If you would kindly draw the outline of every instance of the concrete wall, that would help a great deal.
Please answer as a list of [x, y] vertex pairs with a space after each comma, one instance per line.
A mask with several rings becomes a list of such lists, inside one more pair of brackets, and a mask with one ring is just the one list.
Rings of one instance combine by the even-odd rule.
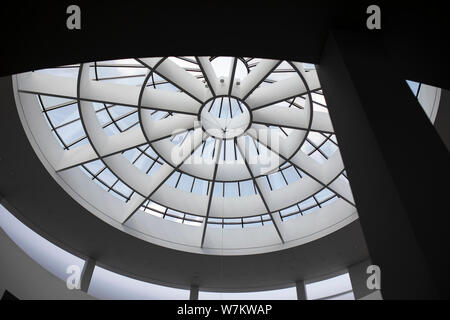
[[41, 266], [26, 254], [8, 237], [4, 231], [0, 228], [0, 250], [1, 254], [0, 265], [0, 295], [3, 295], [4, 291], [7, 290], [18, 298], [21, 299], [38, 300], [42, 299], [61, 300], [91, 300], [95, 298], [79, 290], [68, 290], [65, 282], [56, 277]]

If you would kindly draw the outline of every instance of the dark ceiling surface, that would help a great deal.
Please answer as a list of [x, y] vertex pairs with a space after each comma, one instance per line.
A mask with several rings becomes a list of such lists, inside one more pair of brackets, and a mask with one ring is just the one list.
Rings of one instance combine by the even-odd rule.
[[[252, 7], [221, 7], [204, 5], [199, 7], [154, 6], [140, 2], [116, 2], [112, 1], [78, 2], [82, 11], [82, 31], [68, 31], [65, 26], [67, 1], [45, 5], [41, 2], [25, 1], [6, 5], [0, 13], [0, 27], [4, 47], [10, 49], [0, 51], [2, 62], [0, 75], [7, 75], [41, 68], [89, 61], [136, 57], [176, 55], [228, 55], [276, 58], [318, 63], [329, 31], [336, 29], [363, 32], [381, 37], [388, 53], [406, 78], [450, 89], [448, 61], [449, 49], [445, 47], [447, 28], [443, 9], [436, 2], [428, 1], [426, 7], [401, 1], [394, 4], [380, 3], [382, 10], [382, 31], [370, 31], [365, 28], [367, 1], [356, 2], [316, 1], [304, 5], [300, 2], [268, 7], [258, 2]], [[35, 231], [75, 254], [92, 257], [109, 269], [141, 279], [181, 287], [196, 283], [207, 289], [262, 289], [282, 287], [297, 280], [313, 278], [332, 273], [369, 257], [359, 223], [355, 222], [328, 236], [298, 247], [268, 254], [234, 257], [198, 255], [159, 247], [133, 237], [106, 224], [85, 210], [64, 191], [47, 172], [33, 151], [21, 125], [14, 102], [10, 77], [6, 76], [0, 79], [0, 132], [2, 139], [0, 153], [0, 194], [13, 212]]]
[[433, 0], [417, 2], [401, 0], [375, 2], [381, 9], [381, 30], [370, 30], [366, 29], [367, 8], [374, 1], [362, 0], [333, 1], [329, 0], [303, 1], [272, 1], [269, 6], [262, 1], [222, 5], [203, 3], [185, 5], [171, 2], [141, 1], [76, 1], [81, 9], [81, 30], [67, 30], [66, 25], [66, 8], [73, 3], [65, 0], [51, 3], [24, 0], [4, 3], [0, 12], [0, 27], [3, 47], [9, 49], [0, 51], [2, 62], [0, 76], [53, 66], [110, 59], [173, 55], [228, 55], [286, 59], [318, 64], [329, 31], [335, 29], [359, 31], [366, 33], [368, 37], [376, 34], [383, 38], [387, 51], [406, 78], [450, 89], [449, 64], [450, 48], [447, 44], [449, 25], [444, 2]]

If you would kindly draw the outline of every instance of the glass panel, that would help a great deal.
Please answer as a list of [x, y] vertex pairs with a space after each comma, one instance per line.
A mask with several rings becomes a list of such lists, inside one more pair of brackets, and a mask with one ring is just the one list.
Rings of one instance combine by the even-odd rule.
[[199, 300], [296, 300], [297, 298], [296, 288], [294, 287], [289, 288], [276, 290], [253, 292], [224, 293], [216, 292], [211, 292], [199, 291]]
[[306, 293], [308, 300], [312, 300], [324, 298], [332, 296], [346, 292], [352, 290], [352, 287], [349, 275], [350, 274], [346, 273], [345, 274], [324, 280], [307, 284], [306, 285]]
[[91, 283], [88, 292], [91, 295], [100, 299], [109, 300], [185, 300], [189, 299], [189, 291], [187, 290], [179, 289], [148, 283], [117, 274], [97, 266], [96, 266], [93, 273]]

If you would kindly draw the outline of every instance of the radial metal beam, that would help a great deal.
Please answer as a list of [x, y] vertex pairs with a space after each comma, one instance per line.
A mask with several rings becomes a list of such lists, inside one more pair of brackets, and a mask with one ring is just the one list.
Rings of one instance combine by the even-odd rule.
[[[316, 181], [324, 187], [329, 189], [337, 195], [355, 207], [353, 197], [350, 197], [351, 191], [346, 189], [344, 185], [340, 184], [338, 188], [336, 188], [337, 184], [333, 185], [332, 184], [339, 176], [344, 169], [342, 162], [336, 160], [340, 160], [340, 154], [333, 155], [335, 156], [326, 161], [331, 161], [331, 163], [335, 168], [331, 171], [337, 173], [332, 177], [326, 176], [330, 173], [330, 169], [326, 170], [302, 151], [300, 149], [292, 158], [285, 156], [280, 148], [272, 148], [270, 141], [264, 138], [269, 136], [268, 133], [260, 133], [271, 129], [256, 127], [254, 124], [252, 127], [254, 130], [249, 131], [249, 135], [271, 151], [285, 161], [290, 163], [299, 169], [314, 180]], [[346, 185], [348, 189], [351, 187]]]
[[[191, 97], [201, 104], [207, 100], [210, 97], [209, 92], [201, 81], [184, 69], [168, 58], [161, 62], [161, 63], [154, 67], [149, 66], [151, 70], [175, 86], [183, 92]], [[142, 58], [141, 61], [146, 62]]]
[[214, 160], [215, 164], [213, 175], [212, 182], [210, 185], [209, 195], [208, 200], [206, 214], [204, 219], [203, 228], [200, 247], [203, 248], [204, 240], [205, 240], [206, 230], [210, 213], [210, 211], [214, 190], [215, 184], [214, 182], [216, 178], [219, 161], [222, 145], [222, 140], [216, 139], [215, 148]]
[[219, 89], [219, 81], [215, 72], [209, 59], [209, 57], [195, 57], [198, 64], [207, 83], [208, 87], [211, 92], [213, 96], [216, 96]]
[[253, 110], [267, 106], [273, 104], [284, 101], [291, 98], [305, 94], [309, 91], [306, 88], [304, 83], [300, 77], [297, 75], [290, 78], [278, 81], [275, 83], [257, 88], [249, 97], [245, 100], [248, 106]]
[[305, 116], [305, 109], [289, 108], [283, 106], [271, 105], [253, 111], [253, 123], [288, 128], [305, 130], [309, 130], [317, 132], [334, 133], [333, 127], [328, 113], [319, 111], [313, 111], [312, 123], [310, 128], [308, 128], [308, 122], [309, 116]]
[[261, 83], [277, 68], [281, 61], [277, 60], [266, 60], [266, 59], [259, 62], [251, 71], [241, 82], [239, 93], [239, 97], [243, 100], [246, 100]]
[[228, 89], [228, 95], [229, 97], [232, 93], [233, 88], [234, 84], [234, 80], [236, 71], [237, 63], [238, 59], [235, 57], [233, 57], [231, 63], [228, 80], [229, 78]]
[[270, 217], [278, 235], [282, 243], [284, 243], [284, 240], [276, 221], [276, 220], [273, 216], [274, 214], [270, 209], [266, 200], [263, 194], [262, 189], [259, 184], [259, 182], [255, 177], [255, 176], [250, 167], [248, 161], [248, 156], [246, 152], [245, 151], [245, 146], [242, 146], [244, 138], [242, 136], [238, 138], [237, 138], [235, 142], [237, 144], [238, 150], [239, 150], [244, 161], [246, 167], [251, 177], [259, 195], [263, 203], [266, 210]]

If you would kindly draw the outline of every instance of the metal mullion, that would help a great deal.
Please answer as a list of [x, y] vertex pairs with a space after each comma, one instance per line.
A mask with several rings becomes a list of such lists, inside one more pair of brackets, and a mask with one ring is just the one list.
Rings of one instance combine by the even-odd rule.
[[325, 133], [321, 132], [318, 132], [330, 141], [335, 145], [337, 146], [339, 145], [330, 138], [334, 135], [332, 133], [328, 133], [328, 137]]
[[87, 138], [87, 136], [85, 135], [81, 137], [67, 145], [67, 148], [69, 148], [83, 140]]
[[99, 81], [106, 81], [111, 80], [124, 79], [131, 78], [144, 77], [147, 75], [145, 74], [140, 74], [136, 75], [128, 75], [120, 76], [108, 77], [96, 79]]
[[416, 98], [418, 98], [420, 90], [421, 90], [421, 86], [422, 84], [420, 81], [418, 87], [416, 94], [415, 95]]
[[214, 158], [216, 150], [216, 140], [214, 137], [214, 143], [212, 155], [212, 160]]
[[296, 171], [300, 178], [303, 178], [299, 168], [297, 166], [293, 165], [292, 165]]
[[184, 143], [188, 136], [189, 136], [190, 130], [188, 130], [180, 143], [180, 146]]
[[328, 158], [320, 149], [324, 144], [327, 140], [328, 142], [329, 137], [327, 137], [318, 145], [317, 145], [310, 140], [311, 139], [306, 138], [307, 142], [311, 144], [315, 149], [307, 155], [309, 156], [315, 152], [316, 151], [317, 151], [322, 154], [325, 158], [326, 159], [328, 160]]
[[255, 146], [255, 150], [256, 149], [258, 155], [260, 155], [259, 149], [257, 144], [256, 143], [254, 138], [252, 137], [251, 137], [253, 142]]
[[285, 136], [289, 136], [288, 135], [284, 130], [282, 127], [278, 126], [280, 129], [285, 135]]
[[288, 184], [288, 182], [283, 172], [283, 170], [278, 171], [280, 172], [286, 184], [287, 186]]
[[[43, 111], [41, 112], [46, 112], [55, 110], [61, 108], [69, 106], [77, 103], [77, 101], [75, 100], [73, 101], [71, 101], [63, 103], [53, 106], [47, 108], [43, 108]], [[39, 96], [41, 95], [39, 94], [38, 94]]]
[[172, 84], [172, 83], [166, 80], [163, 80], [155, 82], [153, 81], [154, 77], [153, 76], [153, 72], [152, 74], [152, 82], [151, 84], [147, 84], [146, 87], [153, 86], [155, 90], [156, 88], [157, 90], [156, 86], [164, 84]]
[[300, 216], [303, 216], [303, 212], [300, 207], [298, 203], [296, 205], [298, 209], [300, 214], [302, 215]]
[[67, 125], [74, 123], [80, 120], [80, 118], [79, 118], [72, 120], [68, 122], [64, 123], [52, 128], [51, 130], [53, 130], [51, 131], [57, 130], [66, 126]]
[[219, 116], [218, 116], [220, 119], [221, 115], [223, 102], [223, 99], [225, 98], [221, 97], [221, 100], [219, 112]]
[[268, 177], [268, 175], [263, 176], [265, 177], [269, 185], [271, 191], [273, 191], [273, 190], [272, 186]]
[[201, 69], [196, 69], [192, 67], [185, 67], [187, 68], [182, 68], [187, 72], [201, 72]]
[[140, 152], [140, 153], [132, 162], [133, 165], [139, 160], [142, 155], [144, 155], [145, 151], [151, 146], [148, 145], [146, 149], [143, 152], [141, 149], [137, 148]]
[[[245, 154], [241, 154], [244, 161], [246, 167], [252, 179], [254, 184], [258, 190], [259, 195], [269, 216], [272, 221], [272, 223], [282, 243], [284, 243], [284, 241], [283, 236], [282, 236], [277, 224], [267, 203], [265, 198], [260, 190], [255, 177], [250, 167], [246, 158]], [[242, 153], [242, 150], [239, 151]]]
[[143, 68], [147, 69], [146, 68], [144, 65], [140, 64], [97, 64], [97, 67], [108, 68]]
[[245, 113], [244, 112], [242, 108], [241, 103], [240, 104], [239, 100], [236, 100], [240, 109], [241, 113]]
[[328, 106], [324, 104], [317, 102], [313, 100], [313, 102], [312, 100], [313, 104], [316, 104], [320, 106], [328, 109]]
[[[158, 164], [163, 165], [164, 163], [164, 162], [160, 160], [158, 160], [162, 158], [158, 156], [156, 158], [150, 155], [145, 151], [146, 152], [144, 152], [146, 156], [152, 160], [157, 162]], [[149, 148], [145, 149], [148, 150], [148, 149]]]
[[205, 145], [206, 147], [206, 139], [203, 143], [201, 151], [201, 156], [203, 156]]
[[293, 69], [277, 69], [272, 72], [274, 73], [295, 73], [297, 72]]
[[179, 172], [179, 176], [176, 183], [174, 188], [177, 188], [180, 180], [183, 173]]
[[94, 61], [94, 66], [95, 80], [98, 81], [98, 74], [97, 65], [97, 61]]
[[124, 132], [132, 128], [138, 124], [139, 124], [139, 121], [137, 121], [135, 122], [127, 127], [128, 128], [123, 129], [123, 133]]
[[112, 190], [114, 186], [118, 183], [120, 179], [118, 177], [117, 179], [109, 188], [108, 192]]
[[315, 201], [319, 207], [320, 209], [321, 207], [321, 206], [320, 202], [316, 199], [315, 195], [312, 196]]
[[[119, 131], [119, 132], [123, 132], [122, 131], [118, 125], [117, 124], [110, 112], [109, 108], [111, 107], [109, 106], [107, 106], [106, 103], [103, 103], [105, 107], [107, 113], [113, 123]], [[106, 125], [105, 129], [107, 127]]]
[[98, 177], [103, 171], [107, 169], [107, 168], [106, 164], [102, 169], [98, 171], [95, 175], [93, 174], [92, 180], [97, 179], [98, 181]]
[[157, 161], [153, 161], [153, 162], [150, 166], [146, 171], [146, 174], [148, 174], [156, 162]]
[[38, 100], [44, 111], [43, 111], [46, 118], [52, 129], [55, 133], [62, 144], [65, 150], [66, 150], [69, 148], [56, 130], [54, 130], [54, 126], [50, 118], [45, 110], [45, 108], [40, 94], [38, 94]]
[[148, 174], [155, 164], [156, 161], [153, 161], [153, 162], [150, 166], [145, 173], [146, 174]]
[[[237, 65], [238, 58], [235, 57], [231, 59], [233, 60], [232, 70], [229, 81], [228, 96], [230, 96], [232, 92], [235, 76], [236, 69]], [[230, 105], [231, 107], [231, 102]]]
[[226, 143], [227, 145], [226, 140], [223, 141], [224, 148], [222, 149], [224, 149], [223, 158], [224, 162], [226, 159]]

